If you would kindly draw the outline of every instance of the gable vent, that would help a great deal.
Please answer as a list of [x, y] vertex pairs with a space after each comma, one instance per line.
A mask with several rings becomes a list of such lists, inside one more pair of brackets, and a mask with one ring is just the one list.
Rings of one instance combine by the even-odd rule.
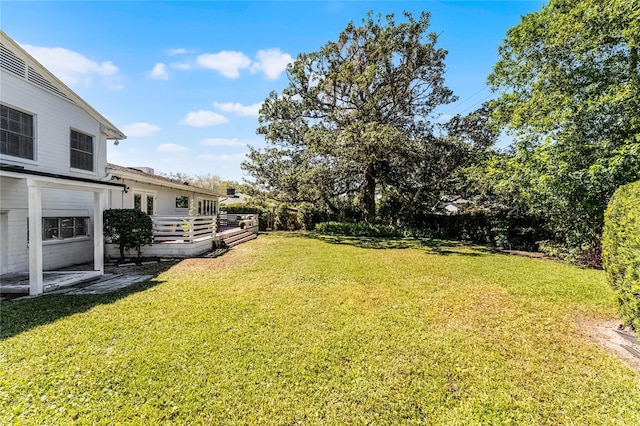
[[32, 67], [28, 67], [28, 75], [27, 80], [37, 85], [42, 88], [58, 95], [72, 102], [73, 102], [68, 96], [61, 91], [48, 80], [40, 74], [33, 69]]
[[26, 63], [3, 45], [0, 42], [0, 67], [20, 77], [24, 78], [26, 74]]
[[75, 104], [76, 103], [57, 87], [43, 76], [36, 71], [31, 67], [26, 65], [26, 62], [17, 56], [10, 50], [0, 43], [0, 67], [5, 70], [22, 78], [27, 80], [32, 83], [47, 91], [62, 97], [67, 100]]

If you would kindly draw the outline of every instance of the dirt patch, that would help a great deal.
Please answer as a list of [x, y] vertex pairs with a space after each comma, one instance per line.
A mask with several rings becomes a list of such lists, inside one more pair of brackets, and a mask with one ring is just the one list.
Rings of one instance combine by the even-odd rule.
[[214, 258], [191, 258], [182, 260], [174, 266], [174, 270], [179, 271], [183, 269], [193, 270], [194, 269], [202, 269], [220, 271], [227, 270], [242, 264], [243, 260], [240, 256], [235, 256], [230, 253]]
[[638, 374], [640, 374], [640, 347], [637, 337], [630, 328], [623, 326], [620, 321], [614, 320], [599, 321], [591, 319], [584, 319], [580, 321], [581, 328], [587, 337], [615, 356], [627, 366]]
[[500, 252], [504, 254], [511, 255], [533, 258], [541, 259], [554, 260], [554, 259], [541, 252], [533, 252], [518, 250], [501, 250]]

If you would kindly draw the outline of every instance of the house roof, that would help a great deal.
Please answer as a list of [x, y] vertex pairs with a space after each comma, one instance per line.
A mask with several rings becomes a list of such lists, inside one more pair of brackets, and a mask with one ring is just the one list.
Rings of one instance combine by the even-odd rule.
[[101, 125], [101, 132], [106, 135], [107, 139], [112, 139], [119, 140], [126, 139], [126, 135], [67, 86], [53, 74], [35, 59], [16, 42], [7, 35], [4, 31], [0, 30], [0, 68], [7, 72], [38, 86], [42, 89], [59, 96], [83, 109]]
[[191, 185], [187, 182], [182, 181], [158, 175], [145, 172], [136, 168], [117, 165], [110, 163], [107, 166], [107, 171], [118, 178], [124, 178], [134, 180], [143, 183], [145, 183], [172, 188], [185, 190], [215, 197], [222, 197], [225, 195], [212, 190]]

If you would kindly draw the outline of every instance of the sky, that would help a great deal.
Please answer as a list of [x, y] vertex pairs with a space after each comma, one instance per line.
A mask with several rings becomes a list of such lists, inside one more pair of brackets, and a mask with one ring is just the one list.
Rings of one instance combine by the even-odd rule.
[[256, 134], [259, 107], [271, 91], [281, 92], [288, 84], [286, 67], [299, 53], [316, 51], [329, 41], [334, 41], [350, 21], [359, 25], [369, 10], [384, 15], [395, 12], [398, 22], [405, 9], [417, 17], [423, 10], [431, 13], [430, 31], [439, 35], [437, 46], [447, 50], [445, 82], [460, 100], [439, 109], [441, 121], [458, 113], [469, 113], [493, 95], [485, 82], [497, 58], [497, 51], [508, 29], [518, 24], [522, 16], [541, 9], [543, 1], [332, 1], [106, 1], [48, 1], [40, 2], [3, 0], [0, 11], [0, 27], [35, 58], [128, 136], [116, 146], [109, 141], [108, 161], [119, 165], [152, 167], [156, 172], [195, 175], [214, 174], [225, 180], [240, 181], [246, 177], [240, 166], [250, 145], [259, 148], [266, 146], [263, 137]]

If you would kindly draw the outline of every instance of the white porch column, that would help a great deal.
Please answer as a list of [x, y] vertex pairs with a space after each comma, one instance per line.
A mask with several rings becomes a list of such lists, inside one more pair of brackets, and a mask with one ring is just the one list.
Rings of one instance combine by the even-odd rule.
[[43, 293], [43, 272], [42, 221], [42, 190], [33, 179], [27, 179], [28, 193], [29, 243], [29, 280], [30, 286], [29, 291], [30, 295], [38, 295]]
[[94, 271], [98, 271], [102, 274], [104, 274], [104, 245], [103, 222], [103, 214], [105, 206], [105, 201], [107, 190], [96, 190], [94, 193], [94, 223], [93, 230], [94, 252]]

